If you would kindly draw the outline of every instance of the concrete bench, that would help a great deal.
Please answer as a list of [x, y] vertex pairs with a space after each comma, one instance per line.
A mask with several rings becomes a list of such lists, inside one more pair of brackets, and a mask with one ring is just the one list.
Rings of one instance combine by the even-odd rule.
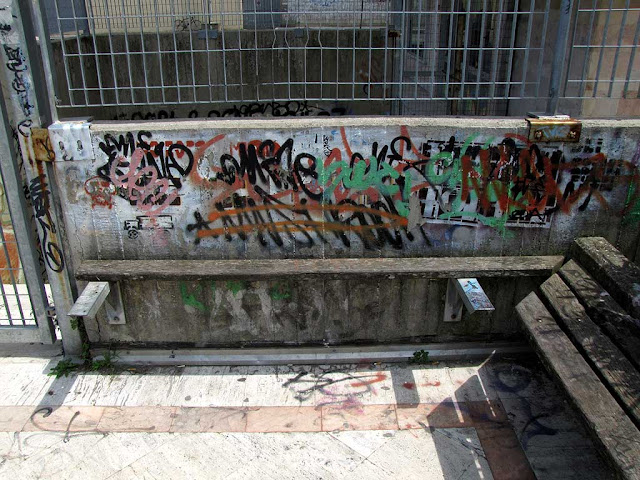
[[640, 325], [638, 303], [640, 283], [640, 268], [628, 260], [604, 239], [595, 237], [579, 239], [572, 246], [570, 260], [540, 286], [539, 292], [532, 292], [516, 306], [516, 311], [531, 341], [543, 362], [559, 381], [621, 478], [640, 480]]
[[[545, 275], [557, 269], [563, 260], [560, 256], [524, 256], [517, 257], [374, 258], [294, 259], [262, 260], [99, 260], [83, 262], [76, 271], [77, 279], [92, 281], [72, 310], [72, 316], [89, 316], [94, 314], [107, 297], [105, 291], [120, 292], [119, 285], [110, 288], [106, 282], [119, 282], [123, 280], [204, 280], [267, 280], [280, 277], [306, 277], [321, 276], [326, 279], [364, 278], [385, 275], [419, 278], [450, 279], [445, 297], [446, 303], [443, 321], [448, 322], [461, 321], [463, 305], [471, 313], [478, 311], [494, 311], [493, 306], [475, 277], [513, 277]], [[121, 312], [112, 323], [121, 323], [124, 317]], [[108, 310], [123, 312], [123, 308], [110, 308], [107, 301]]]
[[432, 278], [492, 277], [541, 276], [555, 271], [562, 264], [563, 256], [506, 256], [504, 257], [446, 257], [424, 258], [351, 258], [252, 260], [87, 260], [81, 263], [76, 270], [76, 277], [81, 280], [98, 281], [117, 281], [125, 279], [158, 279], [173, 280], [177, 278], [188, 280], [209, 279], [238, 279], [255, 280], [293, 276], [319, 276], [341, 279], [347, 276], [358, 277], [389, 275]]

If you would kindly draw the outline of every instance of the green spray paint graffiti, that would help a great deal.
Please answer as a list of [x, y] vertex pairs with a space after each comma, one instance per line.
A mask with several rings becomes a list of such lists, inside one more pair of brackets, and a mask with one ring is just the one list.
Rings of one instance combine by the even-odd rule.
[[204, 313], [208, 312], [208, 308], [200, 301], [196, 297], [196, 295], [200, 296], [202, 292], [203, 288], [201, 285], [197, 285], [194, 290], [193, 294], [188, 291], [188, 288], [185, 282], [180, 282], [179, 288], [182, 297], [183, 303], [186, 306], [192, 307]]
[[226, 284], [227, 288], [232, 291], [233, 295], [235, 296], [241, 291], [246, 289], [247, 287], [247, 282], [243, 281], [227, 281]]
[[291, 290], [290, 286], [288, 282], [275, 282], [272, 286], [269, 291], [270, 297], [275, 300], [285, 300], [291, 298]]

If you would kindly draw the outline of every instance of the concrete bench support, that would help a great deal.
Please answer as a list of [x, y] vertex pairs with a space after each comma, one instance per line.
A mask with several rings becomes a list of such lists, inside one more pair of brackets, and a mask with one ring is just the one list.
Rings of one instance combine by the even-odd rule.
[[467, 308], [468, 312], [472, 314], [477, 311], [494, 311], [495, 309], [476, 278], [460, 278], [456, 279], [449, 279], [447, 287], [446, 300], [443, 322], [459, 322], [462, 318], [462, 310], [463, 306]]
[[[93, 345], [115, 345], [124, 349], [132, 343], [147, 348], [222, 348], [330, 345], [341, 345], [354, 342], [389, 343], [412, 342], [488, 341], [493, 331], [502, 339], [515, 337], [517, 333], [512, 314], [513, 303], [562, 266], [563, 256], [524, 256], [520, 257], [314, 258], [268, 259], [85, 260], [76, 265], [76, 279], [84, 281], [121, 282], [124, 296], [127, 325], [110, 325], [101, 313], [88, 334]], [[443, 324], [444, 300], [448, 279], [460, 279], [460, 291], [454, 290], [462, 306], [466, 301], [469, 312], [493, 308], [487, 296], [495, 303], [495, 311], [469, 315], [466, 311], [460, 321]]]
[[119, 282], [110, 282], [99, 281], [95, 282], [89, 282], [68, 313], [70, 317], [95, 318], [100, 308], [104, 305], [107, 318], [109, 324], [125, 324], [126, 320], [122, 300], [121, 290]]

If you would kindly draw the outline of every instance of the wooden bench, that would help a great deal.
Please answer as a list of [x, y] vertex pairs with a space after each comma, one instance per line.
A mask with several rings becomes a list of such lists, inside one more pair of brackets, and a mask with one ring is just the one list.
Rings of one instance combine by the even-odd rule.
[[532, 292], [516, 306], [516, 312], [544, 364], [559, 381], [621, 478], [640, 480], [640, 268], [628, 260], [602, 237], [578, 239], [572, 246], [569, 261], [541, 285], [538, 292]]

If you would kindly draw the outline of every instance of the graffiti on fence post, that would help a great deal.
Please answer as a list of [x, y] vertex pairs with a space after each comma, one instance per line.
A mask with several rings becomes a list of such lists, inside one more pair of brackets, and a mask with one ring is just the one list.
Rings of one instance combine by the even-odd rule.
[[29, 184], [29, 194], [34, 209], [36, 221], [39, 227], [41, 234], [41, 247], [48, 267], [55, 272], [61, 272], [64, 268], [64, 260], [62, 252], [55, 239], [56, 228], [51, 215], [50, 209], [51, 207], [49, 198], [51, 194], [48, 188], [47, 180], [45, 174], [40, 174], [39, 176], [31, 180]]

